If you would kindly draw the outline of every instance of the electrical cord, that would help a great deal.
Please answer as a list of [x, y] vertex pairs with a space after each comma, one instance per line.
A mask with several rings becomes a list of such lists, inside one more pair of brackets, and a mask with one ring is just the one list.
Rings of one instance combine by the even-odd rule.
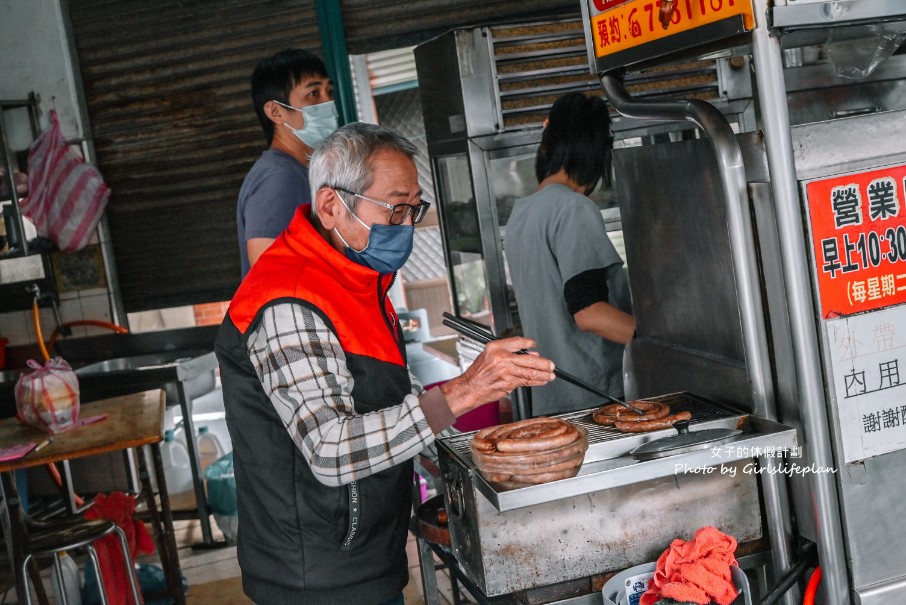
[[76, 326], [90, 326], [107, 328], [118, 333], [129, 333], [128, 329], [113, 323], [101, 320], [84, 319], [65, 322], [53, 331], [47, 346], [48, 350], [53, 350], [57, 340], [60, 335], [66, 335], [66, 331], [71, 327]]
[[812, 573], [806, 588], [803, 599], [803, 605], [814, 605], [817, 592], [822, 576], [822, 572], [819, 564]]
[[773, 605], [778, 602], [789, 589], [806, 571], [817, 563], [817, 544], [809, 541], [801, 547], [799, 560], [795, 563], [777, 583], [775, 587], [761, 600], [760, 605]]

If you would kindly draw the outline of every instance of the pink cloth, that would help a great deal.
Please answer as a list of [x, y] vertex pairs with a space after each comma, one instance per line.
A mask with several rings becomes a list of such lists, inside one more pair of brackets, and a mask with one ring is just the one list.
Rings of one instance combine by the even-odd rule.
[[669, 598], [682, 602], [691, 602], [703, 605], [714, 603], [718, 605], [730, 605], [738, 594], [732, 581], [730, 566], [737, 565], [734, 555], [737, 544], [736, 539], [709, 525], [698, 530], [690, 541], [675, 539], [658, 559], [654, 576], [649, 582], [647, 591], [641, 596], [640, 605], [652, 605], [662, 598]]

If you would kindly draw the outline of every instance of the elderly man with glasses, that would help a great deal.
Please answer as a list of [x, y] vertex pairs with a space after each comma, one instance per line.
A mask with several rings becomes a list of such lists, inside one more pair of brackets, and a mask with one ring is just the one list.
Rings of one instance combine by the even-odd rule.
[[414, 457], [459, 416], [520, 386], [538, 386], [553, 380], [553, 363], [535, 354], [521, 355], [520, 350], [535, 346], [531, 339], [513, 338], [492, 342], [464, 374], [426, 393], [408, 369], [402, 331], [387, 292], [412, 249], [413, 225], [423, 218], [429, 204], [421, 201], [412, 143], [380, 126], [354, 123], [336, 130], [313, 155], [310, 168], [313, 205], [300, 207], [288, 228], [258, 260], [236, 293], [217, 340], [228, 426], [233, 445], [239, 509], [238, 551], [245, 593], [259, 605], [403, 604], [402, 590], [408, 580], [406, 547]]

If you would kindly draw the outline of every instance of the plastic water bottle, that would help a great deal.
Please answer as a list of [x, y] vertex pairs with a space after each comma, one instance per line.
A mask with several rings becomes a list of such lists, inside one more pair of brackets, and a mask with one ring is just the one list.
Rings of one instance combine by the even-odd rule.
[[217, 436], [210, 432], [208, 426], [200, 426], [196, 438], [196, 444], [201, 466], [201, 476], [204, 476], [204, 472], [210, 464], [214, 463], [224, 455], [223, 448]]
[[175, 510], [186, 510], [195, 508], [194, 487], [188, 451], [182, 443], [176, 440], [172, 430], [166, 430], [164, 434], [164, 441], [161, 445], [161, 455], [171, 508]]
[[[77, 563], [64, 551], [59, 554], [62, 573], [62, 577], [66, 600], [67, 605], [81, 605], [81, 593], [80, 572]], [[60, 604], [64, 602], [61, 598], [60, 591], [58, 585], [58, 576], [55, 566], [52, 573], [52, 589], [55, 603]]]

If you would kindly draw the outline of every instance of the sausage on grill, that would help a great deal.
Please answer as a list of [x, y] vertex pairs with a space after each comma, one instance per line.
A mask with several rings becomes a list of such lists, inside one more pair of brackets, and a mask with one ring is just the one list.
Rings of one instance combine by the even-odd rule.
[[653, 420], [665, 417], [670, 414], [670, 406], [664, 403], [656, 402], [635, 401], [631, 404], [645, 413], [640, 415], [625, 407], [620, 404], [614, 403], [603, 406], [595, 410], [592, 414], [593, 420], [598, 424], [609, 426], [613, 426], [617, 421], [628, 422], [639, 422]]
[[482, 453], [507, 452], [505, 453], [534, 452], [555, 449], [569, 444], [577, 440], [581, 436], [574, 425], [563, 420], [540, 417], [480, 430], [473, 438], [472, 444], [474, 449]]
[[657, 430], [672, 427], [675, 422], [682, 420], [691, 420], [692, 416], [690, 412], [686, 411], [682, 411], [675, 414], [652, 420], [636, 422], [625, 422], [617, 421], [614, 427], [623, 432], [636, 433]]

